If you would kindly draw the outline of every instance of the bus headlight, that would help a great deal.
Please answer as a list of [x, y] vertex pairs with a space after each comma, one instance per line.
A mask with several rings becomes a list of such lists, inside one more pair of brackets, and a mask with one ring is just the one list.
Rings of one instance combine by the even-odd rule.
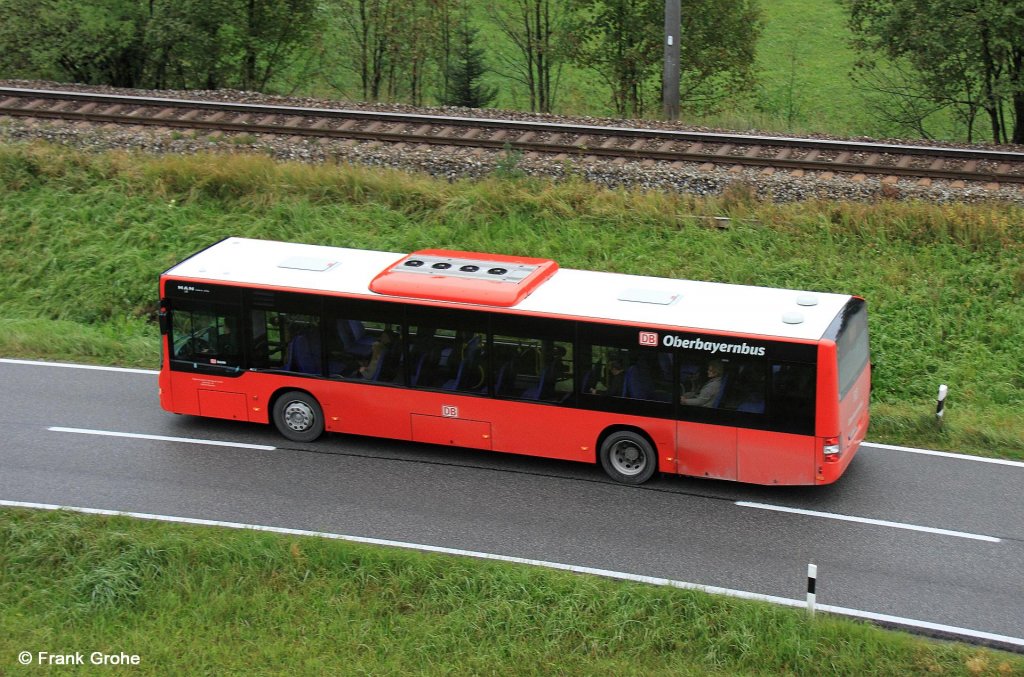
[[838, 462], [841, 452], [840, 448], [839, 441], [837, 437], [830, 437], [824, 439], [824, 445], [823, 449], [825, 462]]

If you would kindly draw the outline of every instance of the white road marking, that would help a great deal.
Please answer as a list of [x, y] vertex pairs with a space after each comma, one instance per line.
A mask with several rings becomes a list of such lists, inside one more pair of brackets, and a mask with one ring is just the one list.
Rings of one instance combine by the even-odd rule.
[[55, 432], [82, 434], [150, 440], [165, 441], [196, 444], [271, 451], [276, 450], [275, 446], [242, 443], [237, 442], [223, 441], [144, 434], [62, 427], [53, 426], [46, 429]]
[[16, 364], [23, 365], [56, 367], [106, 371], [129, 373], [153, 375], [158, 375], [158, 371], [152, 370], [91, 365], [65, 363], [25, 360], [5, 358], [0, 358], [0, 363]]
[[926, 455], [949, 458], [959, 460], [965, 460], [1004, 465], [1015, 467], [1024, 468], [1024, 462], [1010, 460], [967, 455], [955, 453], [885, 444], [869, 442], [863, 442], [861, 446], [886, 450], [905, 452]]
[[818, 511], [767, 504], [743, 501], [735, 501], [736, 506], [751, 508], [845, 521], [902, 529], [997, 543], [1001, 542], [1000, 538], [964, 532], [904, 523]]
[[[712, 586], [708, 586], [670, 579], [503, 555], [406, 542], [296, 529], [193, 518], [15, 501], [0, 500], [0, 506], [5, 507], [50, 510], [65, 510], [78, 513], [130, 517], [139, 519], [215, 527], [261, 531], [297, 536], [315, 537], [389, 547], [521, 564], [609, 578], [698, 591], [801, 608], [806, 608], [806, 601]], [[953, 626], [831, 605], [817, 604], [816, 608], [822, 611], [906, 627], [931, 631], [953, 636], [1024, 648], [1024, 638], [1020, 638]]]
[[[975, 461], [1024, 468], [1024, 462], [939, 451], [864, 441], [861, 446], [885, 450], [897, 451], [942, 457], [960, 460]], [[0, 363], [4, 363], [24, 365], [72, 368], [152, 375], [158, 375], [160, 371], [143, 369], [112, 367], [27, 360], [4, 358], [0, 358]]]

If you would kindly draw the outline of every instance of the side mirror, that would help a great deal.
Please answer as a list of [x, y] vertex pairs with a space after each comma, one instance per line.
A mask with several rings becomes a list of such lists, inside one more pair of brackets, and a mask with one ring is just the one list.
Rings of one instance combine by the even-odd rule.
[[162, 302], [159, 309], [158, 316], [159, 326], [161, 335], [167, 335], [170, 330], [170, 326], [168, 310], [165, 302]]

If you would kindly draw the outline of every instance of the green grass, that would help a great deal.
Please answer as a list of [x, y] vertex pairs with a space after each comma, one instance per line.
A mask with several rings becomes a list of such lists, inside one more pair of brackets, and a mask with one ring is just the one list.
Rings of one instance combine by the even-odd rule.
[[15, 660], [20, 651], [128, 653], [140, 656], [139, 666], [101, 669], [103, 674], [164, 675], [296, 674], [667, 675], [1001, 675], [1024, 674], [1024, 658], [951, 643], [934, 642], [841, 619], [755, 602], [508, 564], [366, 546], [331, 540], [55, 512], [4, 509], [0, 519], [0, 674], [39, 674], [40, 667], [20, 668]]
[[[1024, 223], [1024, 208], [994, 204], [964, 205], [883, 202], [876, 204], [809, 202], [782, 205], [757, 203], [742, 189], [714, 198], [604, 190], [584, 183], [495, 178], [448, 183], [414, 175], [352, 167], [281, 164], [253, 155], [147, 158], [121, 154], [93, 155], [46, 146], [0, 146], [0, 270], [5, 271], [0, 293], [0, 354], [157, 367], [158, 351], [154, 323], [158, 273], [189, 254], [229, 235], [407, 252], [426, 246], [550, 257], [567, 267], [859, 294], [869, 300], [874, 370], [872, 440], [1024, 459]], [[934, 424], [934, 397], [940, 382], [950, 385], [944, 428]], [[699, 216], [731, 215], [731, 226], [720, 230]]]
[[731, 128], [751, 128], [802, 133], [815, 132], [830, 132], [838, 134], [866, 133], [873, 125], [862, 105], [863, 94], [856, 90], [849, 76], [856, 60], [856, 53], [848, 46], [852, 35], [847, 28], [844, 10], [833, 0], [809, 2], [805, 0], [771, 0], [760, 3], [764, 14], [764, 32], [758, 44], [757, 57], [759, 86], [751, 104], [703, 121]]

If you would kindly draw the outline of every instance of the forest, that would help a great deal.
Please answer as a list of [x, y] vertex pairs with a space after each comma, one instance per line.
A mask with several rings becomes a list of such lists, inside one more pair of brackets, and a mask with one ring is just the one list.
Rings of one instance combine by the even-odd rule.
[[[0, 0], [0, 77], [149, 89], [233, 89], [287, 95], [427, 106], [495, 107], [533, 112], [627, 118], [660, 117], [665, 0], [421, 0]], [[1024, 4], [1002, 0], [777, 0], [692, 0], [682, 3], [680, 98], [684, 122], [731, 127], [1024, 144]]]

